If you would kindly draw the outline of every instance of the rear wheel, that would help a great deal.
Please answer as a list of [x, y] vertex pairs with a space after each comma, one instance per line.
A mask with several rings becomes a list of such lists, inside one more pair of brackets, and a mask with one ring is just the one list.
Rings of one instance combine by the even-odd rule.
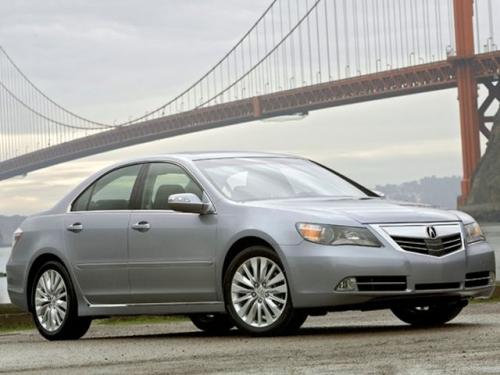
[[215, 334], [222, 334], [226, 333], [235, 326], [233, 322], [228, 315], [222, 314], [197, 314], [195, 315], [191, 315], [190, 318], [194, 325], [199, 329], [208, 333]]
[[61, 263], [54, 261], [50, 261], [41, 266], [35, 275], [32, 287], [31, 298], [32, 313], [35, 325], [42, 336], [49, 340], [65, 340], [78, 339], [84, 335], [88, 330], [91, 323], [91, 319], [78, 317], [77, 312], [77, 304], [76, 295], [68, 273]]
[[450, 321], [456, 317], [467, 303], [463, 301], [457, 301], [459, 302], [437, 303], [422, 306], [404, 307], [392, 308], [391, 310], [396, 317], [406, 323], [417, 326], [437, 326], [442, 325]]
[[290, 333], [298, 330], [308, 316], [304, 313], [294, 310], [291, 301], [287, 279], [281, 261], [274, 251], [266, 247], [254, 246], [241, 251], [231, 262], [224, 277], [224, 291], [227, 311], [239, 329], [253, 335], [276, 335]]

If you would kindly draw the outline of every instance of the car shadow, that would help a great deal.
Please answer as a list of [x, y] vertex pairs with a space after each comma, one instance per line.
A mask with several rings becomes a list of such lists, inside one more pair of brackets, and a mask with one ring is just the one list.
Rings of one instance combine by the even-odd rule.
[[337, 336], [359, 334], [359, 335], [375, 333], [394, 333], [401, 332], [434, 331], [448, 331], [459, 330], [476, 326], [485, 326], [477, 323], [451, 323], [442, 326], [434, 327], [417, 327], [409, 325], [378, 325], [370, 326], [366, 325], [360, 326], [344, 326], [322, 327], [303, 327], [294, 335], [299, 336], [309, 336], [329, 334]]
[[[483, 328], [488, 325], [477, 323], [450, 323], [443, 326], [435, 327], [416, 327], [408, 325], [378, 325], [368, 326], [370, 325], [348, 326], [325, 326], [303, 327], [294, 334], [280, 336], [283, 337], [297, 337], [332, 336], [341, 337], [347, 335], [364, 335], [376, 333], [380, 334], [391, 333], [427, 331], [440, 332], [446, 331], [448, 332], [481, 326]], [[94, 340], [153, 339], [165, 339], [208, 338], [218, 339], [219, 338], [237, 338], [254, 339], [259, 340], [272, 338], [274, 337], [253, 337], [242, 333], [236, 329], [234, 329], [224, 334], [211, 334], [200, 331], [162, 333], [122, 335], [98, 337], [92, 337], [82, 338], [85, 340]]]

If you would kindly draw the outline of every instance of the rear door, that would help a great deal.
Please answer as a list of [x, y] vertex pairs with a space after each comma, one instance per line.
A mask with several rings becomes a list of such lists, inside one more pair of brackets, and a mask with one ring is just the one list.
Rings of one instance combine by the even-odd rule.
[[88, 301], [93, 304], [116, 304], [129, 302], [130, 288], [128, 277], [128, 245], [127, 233], [129, 224], [132, 195], [137, 182], [141, 165], [135, 164], [116, 169], [101, 177], [89, 187], [76, 199], [71, 208], [71, 212], [66, 214], [64, 231], [67, 249], [79, 285]]
[[215, 248], [217, 216], [213, 214], [203, 215], [172, 211], [168, 205], [168, 197], [172, 194], [187, 192], [197, 194], [201, 199], [204, 193], [201, 188], [185, 170], [177, 165], [169, 163], [151, 163], [148, 168], [142, 190], [140, 209], [132, 212], [129, 227], [130, 277], [132, 300], [137, 303], [207, 302], [216, 300], [214, 256]]

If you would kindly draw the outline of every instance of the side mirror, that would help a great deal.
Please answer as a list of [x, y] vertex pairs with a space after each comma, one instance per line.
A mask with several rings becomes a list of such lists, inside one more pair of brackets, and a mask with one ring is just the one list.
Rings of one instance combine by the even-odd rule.
[[381, 192], [382, 191], [373, 190], [372, 191], [382, 199], [385, 199], [386, 197], [385, 193]]
[[203, 202], [197, 195], [190, 193], [181, 193], [179, 194], [173, 194], [169, 196], [168, 201], [169, 207], [175, 211], [193, 213], [203, 214], [207, 214], [212, 212], [212, 204]]

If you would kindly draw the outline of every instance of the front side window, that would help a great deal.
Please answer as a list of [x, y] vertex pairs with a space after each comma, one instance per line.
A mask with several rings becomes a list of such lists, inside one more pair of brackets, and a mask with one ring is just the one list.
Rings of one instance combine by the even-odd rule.
[[117, 169], [105, 175], [95, 182], [83, 192], [73, 204], [72, 211], [119, 210], [128, 210], [130, 207], [130, 203], [133, 189], [139, 173], [141, 165], [137, 164]]
[[196, 162], [201, 170], [215, 186], [221, 192], [228, 198], [235, 201], [245, 201], [275, 199], [326, 197], [337, 198], [341, 197], [358, 198], [368, 197], [368, 192], [329, 170], [308, 160], [292, 158], [264, 157], [247, 158], [227, 158], [200, 160]]
[[168, 199], [170, 195], [184, 193], [193, 193], [203, 200], [203, 191], [195, 181], [180, 167], [174, 164], [158, 162], [150, 164], [145, 181], [141, 202], [141, 209], [154, 210], [167, 210], [171, 209], [168, 203]]

